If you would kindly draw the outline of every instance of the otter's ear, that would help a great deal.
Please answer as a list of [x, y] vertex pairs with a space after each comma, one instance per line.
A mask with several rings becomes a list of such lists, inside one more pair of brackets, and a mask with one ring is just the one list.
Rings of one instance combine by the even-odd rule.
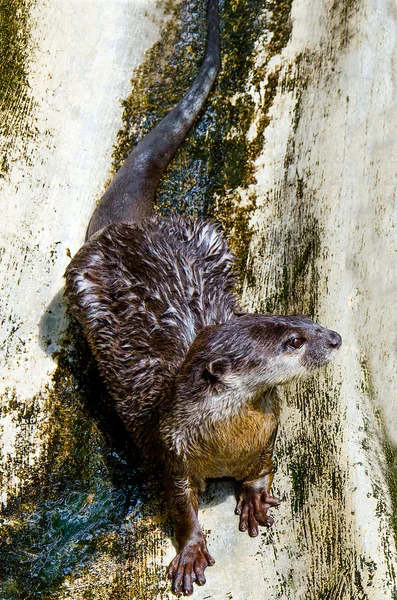
[[212, 361], [207, 364], [203, 371], [203, 377], [207, 382], [214, 383], [221, 381], [224, 376], [231, 372], [231, 361], [227, 358], [219, 358]]

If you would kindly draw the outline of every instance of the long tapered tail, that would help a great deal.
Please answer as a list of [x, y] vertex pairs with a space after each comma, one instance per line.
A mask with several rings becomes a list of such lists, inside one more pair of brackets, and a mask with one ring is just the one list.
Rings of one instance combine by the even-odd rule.
[[117, 173], [101, 199], [92, 216], [87, 233], [87, 239], [101, 229], [114, 222], [137, 221], [152, 214], [155, 192], [161, 176], [183, 141], [205, 102], [213, 86], [220, 68], [220, 46], [218, 0], [208, 0], [207, 14], [208, 18], [208, 30], [205, 54], [199, 73], [185, 96], [166, 116], [158, 125], [145, 136], [131, 152]]

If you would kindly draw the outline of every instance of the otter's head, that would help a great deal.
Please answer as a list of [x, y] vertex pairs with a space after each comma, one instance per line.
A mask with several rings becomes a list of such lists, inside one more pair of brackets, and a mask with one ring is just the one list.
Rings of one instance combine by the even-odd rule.
[[255, 393], [274, 386], [286, 383], [296, 378], [306, 376], [333, 359], [342, 342], [340, 335], [317, 324], [304, 316], [273, 316], [246, 314], [231, 320], [224, 324], [206, 327], [197, 336], [189, 351], [181, 368], [178, 385], [184, 389], [184, 395], [190, 391], [201, 394], [234, 390], [249, 393]]

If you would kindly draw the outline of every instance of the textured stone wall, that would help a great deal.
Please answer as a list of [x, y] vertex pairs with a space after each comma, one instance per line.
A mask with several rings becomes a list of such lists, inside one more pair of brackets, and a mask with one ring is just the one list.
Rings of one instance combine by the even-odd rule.
[[[237, 530], [232, 482], [211, 482], [198, 514], [217, 564], [208, 571], [206, 587], [195, 589], [195, 598], [336, 600], [397, 598], [396, 567], [397, 502], [396, 313], [396, 95], [397, 7], [391, 0], [295, 0], [291, 1], [238, 0], [221, 3], [222, 71], [207, 108], [162, 181], [157, 209], [165, 215], [171, 208], [218, 220], [240, 260], [240, 289], [246, 307], [260, 312], [303, 313], [340, 332], [345, 342], [335, 362], [314, 379], [283, 390], [282, 422], [277, 445], [278, 471], [275, 478], [275, 494], [283, 498], [273, 528], [252, 539]], [[77, 325], [67, 319], [62, 298], [62, 272], [81, 244], [97, 198], [129, 149], [180, 98], [196, 71], [203, 51], [205, 2], [198, 0], [156, 6], [154, 0], [48, 0], [14, 0], [0, 9], [7, 30], [1, 40], [2, 83], [1, 192], [2, 203], [1, 242], [1, 457], [2, 461], [1, 598], [141, 600], [170, 597], [164, 569], [174, 554], [171, 528], [157, 476], [136, 456], [112, 410]]]

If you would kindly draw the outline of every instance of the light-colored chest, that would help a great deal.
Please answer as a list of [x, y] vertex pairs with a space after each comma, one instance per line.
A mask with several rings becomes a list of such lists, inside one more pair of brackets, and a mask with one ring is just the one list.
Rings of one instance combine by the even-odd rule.
[[275, 430], [278, 422], [278, 411], [269, 410], [262, 406], [256, 407], [247, 406], [231, 419], [217, 421], [212, 424], [208, 431], [200, 436], [199, 441], [189, 459], [189, 463], [194, 472], [203, 479], [229, 476], [239, 479], [245, 478], [258, 456], [267, 450], [271, 451], [274, 439]]

